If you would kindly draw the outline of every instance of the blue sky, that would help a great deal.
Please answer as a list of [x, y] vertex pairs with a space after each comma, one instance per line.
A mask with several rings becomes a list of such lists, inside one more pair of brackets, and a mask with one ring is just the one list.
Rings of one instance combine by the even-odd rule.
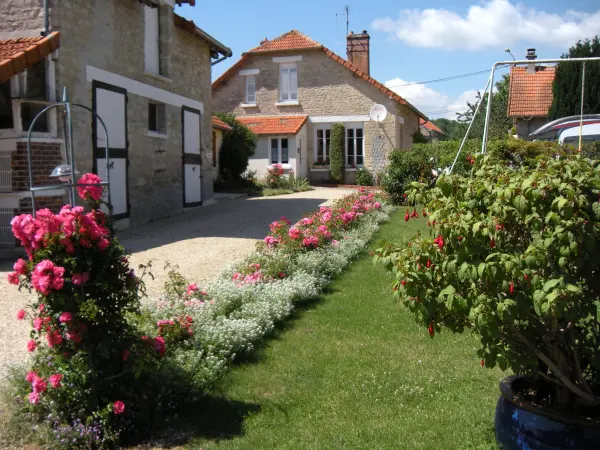
[[539, 58], [555, 58], [567, 51], [570, 45], [578, 39], [600, 35], [600, 0], [528, 0], [519, 2], [515, 0], [428, 0], [409, 4], [418, 6], [407, 10], [406, 3], [395, 0], [307, 0], [295, 1], [257, 0], [253, 2], [234, 0], [226, 3], [197, 0], [195, 8], [185, 5], [175, 10], [233, 49], [233, 57], [213, 67], [213, 80], [237, 60], [243, 52], [257, 45], [265, 37], [272, 39], [292, 29], [297, 29], [345, 58], [345, 4], [350, 6], [350, 30], [357, 32], [367, 29], [371, 37], [371, 75], [379, 81], [387, 83], [432, 118], [456, 116], [453, 111], [463, 109], [466, 100], [473, 100], [476, 90], [484, 88], [488, 75], [484, 74], [451, 81], [408, 86], [402, 84], [436, 79], [489, 69], [494, 62], [511, 57], [503, 51], [508, 46], [517, 59], [524, 57], [527, 48], [535, 47]]

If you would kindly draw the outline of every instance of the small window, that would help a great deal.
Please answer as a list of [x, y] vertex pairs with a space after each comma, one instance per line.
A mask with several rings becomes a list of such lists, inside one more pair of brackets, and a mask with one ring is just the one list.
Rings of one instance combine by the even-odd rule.
[[363, 153], [363, 129], [361, 125], [360, 127], [346, 127], [346, 165], [350, 167], [362, 166], [364, 162]]
[[0, 84], [0, 129], [14, 129], [14, 123], [12, 105], [10, 80]]
[[288, 138], [272, 138], [271, 141], [271, 159], [270, 157], [271, 164], [289, 164]]
[[144, 52], [145, 70], [156, 74], [160, 74], [160, 46], [159, 39], [160, 35], [159, 22], [159, 7], [154, 7], [144, 6]]
[[282, 65], [280, 68], [280, 101], [294, 101], [298, 100], [297, 83], [297, 70], [295, 65]]
[[[23, 131], [28, 131], [34, 118], [47, 106], [43, 102], [47, 101], [47, 87], [46, 60], [44, 58], [26, 70], [20, 80], [22, 85], [20, 96], [25, 100], [41, 101], [42, 103], [30, 102], [25, 102], [21, 104], [21, 118]], [[33, 131], [38, 132], [49, 132], [48, 115], [43, 113], [38, 119], [35, 124]]]
[[161, 103], [150, 102], [148, 105], [148, 131], [164, 134], [166, 134], [166, 122], [165, 105]]
[[245, 77], [246, 79], [246, 92], [245, 103], [248, 104], [256, 104], [256, 78], [254, 75], [250, 75]]
[[329, 165], [329, 157], [330, 137], [331, 129], [319, 129], [315, 132], [317, 133], [316, 137], [317, 141], [316, 149], [315, 162], [320, 165]]

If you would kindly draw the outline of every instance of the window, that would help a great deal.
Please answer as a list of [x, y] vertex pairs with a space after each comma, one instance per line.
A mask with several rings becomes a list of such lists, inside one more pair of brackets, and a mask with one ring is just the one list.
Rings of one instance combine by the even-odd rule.
[[363, 165], [363, 130], [362, 126], [346, 126], [346, 166], [354, 167]]
[[166, 134], [166, 122], [165, 105], [161, 103], [149, 102], [148, 107], [148, 130], [152, 132]]
[[[32, 66], [27, 69], [21, 76], [19, 81], [20, 85], [20, 92], [19, 96], [23, 99], [44, 102], [47, 100], [47, 89], [46, 60], [42, 59]], [[47, 105], [43, 103], [29, 102], [23, 102], [20, 109], [21, 113], [22, 127], [24, 132], [28, 131], [33, 120], [39, 112], [41, 112]], [[38, 132], [49, 132], [48, 114], [43, 114], [36, 122], [33, 131]]]
[[323, 129], [316, 129], [316, 149], [315, 162], [319, 165], [329, 165], [329, 156], [330, 140], [331, 128]]
[[288, 138], [271, 138], [271, 164], [289, 164], [288, 149]]
[[11, 85], [10, 80], [0, 84], [0, 129], [14, 129], [14, 124], [11, 94]]
[[148, 6], [144, 6], [145, 31], [144, 38], [145, 66], [145, 70], [152, 73], [159, 74], [160, 72], [159, 29], [159, 8], [157, 7], [152, 8]]
[[245, 104], [256, 104], [256, 79], [255, 75], [249, 75], [245, 77], [246, 91]]
[[297, 70], [295, 64], [282, 64], [280, 67], [280, 101], [295, 101], [298, 99], [297, 86]]

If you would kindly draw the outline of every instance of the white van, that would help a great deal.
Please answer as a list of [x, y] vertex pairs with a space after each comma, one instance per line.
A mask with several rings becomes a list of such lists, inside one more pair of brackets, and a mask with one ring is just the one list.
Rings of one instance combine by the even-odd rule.
[[595, 123], [593, 124], [584, 124], [582, 127], [576, 126], [562, 130], [558, 136], [558, 141], [562, 146], [563, 144], [578, 145], [580, 132], [582, 136], [582, 142], [589, 142], [600, 141], [600, 123]]

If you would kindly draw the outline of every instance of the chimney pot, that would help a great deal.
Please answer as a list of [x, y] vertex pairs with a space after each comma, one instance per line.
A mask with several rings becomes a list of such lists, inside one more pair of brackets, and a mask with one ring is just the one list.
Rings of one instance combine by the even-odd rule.
[[363, 30], [363, 34], [366, 34], [364, 35], [368, 34], [367, 31], [368, 30]]
[[360, 70], [368, 75], [370, 72], [370, 37], [365, 29], [361, 34], [355, 34], [351, 31], [347, 37], [347, 57], [349, 62], [350, 62]]

